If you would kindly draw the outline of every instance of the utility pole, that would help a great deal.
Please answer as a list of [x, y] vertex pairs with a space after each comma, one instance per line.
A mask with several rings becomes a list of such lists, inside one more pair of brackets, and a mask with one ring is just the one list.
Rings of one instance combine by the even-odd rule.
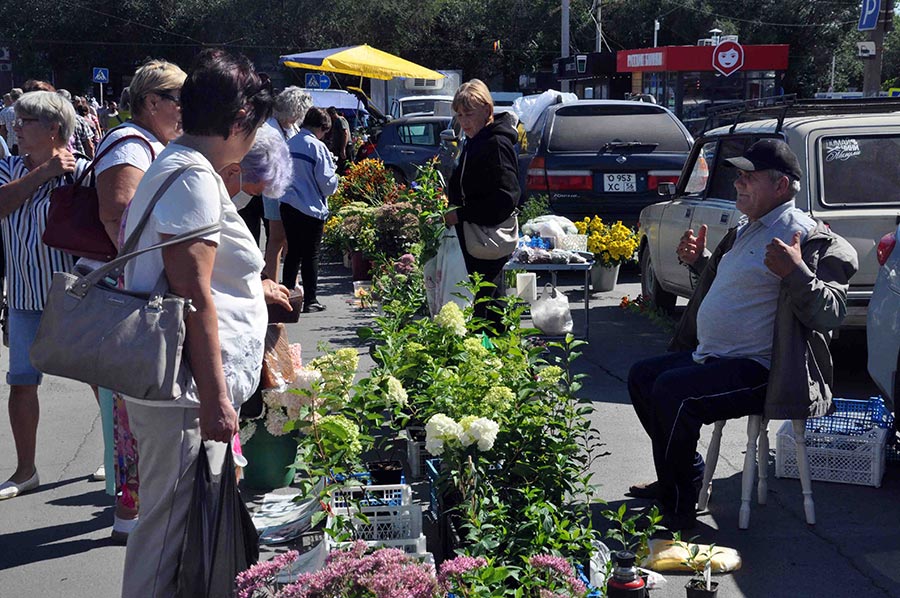
[[[565, 58], [569, 56], [570, 41], [569, 16], [570, 0], [562, 0], [561, 47], [561, 57]], [[570, 84], [568, 80], [564, 79], [561, 82], [562, 92], [569, 92], [570, 88]], [[563, 75], [566, 73], [561, 73], [559, 74]]]
[[596, 44], [595, 51], [599, 53], [602, 51], [603, 37], [602, 29], [601, 2], [600, 0], [597, 0], [596, 5], [597, 12], [596, 17]]
[[[882, 0], [882, 4], [877, 21], [876, 27], [869, 32], [869, 42], [874, 43], [874, 56], [864, 58], [864, 74], [863, 93], [864, 97], [872, 97], [877, 96], [881, 88], [881, 78], [883, 59], [885, 31], [893, 27], [893, 10], [892, 6], [893, 0]], [[888, 24], [888, 19], [892, 21]]]
[[658, 33], [660, 29], [660, 23], [658, 19], [654, 19], [654, 24], [653, 43], [653, 47], [658, 47]]

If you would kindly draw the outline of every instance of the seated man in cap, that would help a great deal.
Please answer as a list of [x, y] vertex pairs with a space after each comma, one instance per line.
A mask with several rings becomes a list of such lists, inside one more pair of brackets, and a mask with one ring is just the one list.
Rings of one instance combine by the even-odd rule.
[[826, 415], [831, 409], [832, 362], [827, 344], [845, 315], [848, 281], [858, 268], [856, 252], [849, 243], [793, 205], [802, 173], [799, 161], [784, 141], [766, 138], [753, 144], [743, 156], [724, 161], [738, 170], [736, 207], [744, 216], [738, 226], [730, 230], [712, 254], [706, 248], [706, 226], [685, 232], [677, 249], [679, 259], [700, 277], [670, 346], [670, 353], [636, 363], [629, 372], [628, 389], [637, 416], [651, 439], [657, 482], [630, 487], [632, 496], [659, 499], [664, 509], [668, 529], [685, 529], [695, 525], [698, 493], [703, 477], [703, 459], [696, 451], [701, 425], [763, 412], [770, 419], [796, 419]]

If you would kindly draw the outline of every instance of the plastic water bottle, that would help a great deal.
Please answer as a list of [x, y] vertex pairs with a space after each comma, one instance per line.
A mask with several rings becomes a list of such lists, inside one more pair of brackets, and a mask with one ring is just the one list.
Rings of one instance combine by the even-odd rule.
[[645, 598], [646, 594], [645, 583], [638, 573], [635, 564], [636, 558], [635, 554], [628, 551], [619, 551], [612, 554], [616, 566], [607, 584], [607, 598]]

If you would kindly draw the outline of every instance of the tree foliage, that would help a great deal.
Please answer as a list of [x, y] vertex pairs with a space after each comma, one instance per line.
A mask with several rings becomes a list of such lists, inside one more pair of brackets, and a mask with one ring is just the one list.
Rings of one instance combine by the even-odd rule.
[[[519, 74], [548, 69], [560, 52], [560, 0], [381, 0], [372, 3], [353, 0], [271, 0], [6, 0], [0, 30], [0, 42], [13, 48], [17, 73], [47, 78], [51, 70], [62, 87], [83, 88], [90, 66], [109, 66], [116, 74], [127, 75], [148, 56], [165, 57], [186, 67], [201, 46], [223, 45], [243, 52], [271, 71], [278, 54], [366, 43], [433, 68], [462, 69], [466, 78], [481, 77], [499, 88], [516, 89]], [[854, 44], [863, 37], [854, 29], [860, 11], [858, 0], [658, 0], [600, 0], [604, 37], [612, 51], [652, 46], [654, 18], [660, 19], [659, 45], [691, 45], [716, 27], [748, 44], [787, 43], [791, 48], [785, 89], [805, 95], [830, 87], [832, 56], [835, 60], [835, 88], [861, 87], [862, 68]], [[596, 0], [571, 0], [571, 52], [590, 52], [596, 47]], [[893, 32], [886, 39], [884, 79], [890, 81], [900, 76], [900, 46]]]

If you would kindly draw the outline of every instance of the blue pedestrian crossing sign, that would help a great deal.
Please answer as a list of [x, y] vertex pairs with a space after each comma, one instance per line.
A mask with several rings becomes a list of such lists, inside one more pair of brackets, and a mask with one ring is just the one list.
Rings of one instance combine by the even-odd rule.
[[97, 83], [104, 84], [109, 83], [109, 72], [108, 68], [104, 68], [94, 67], [93, 70], [92, 82]]
[[881, 10], [881, 0], [862, 0], [861, 13], [858, 28], [859, 31], [870, 31], [876, 29]]
[[330, 79], [326, 74], [311, 73], [307, 73], [305, 77], [305, 87], [309, 89], [322, 89], [322, 90], [330, 88]]

